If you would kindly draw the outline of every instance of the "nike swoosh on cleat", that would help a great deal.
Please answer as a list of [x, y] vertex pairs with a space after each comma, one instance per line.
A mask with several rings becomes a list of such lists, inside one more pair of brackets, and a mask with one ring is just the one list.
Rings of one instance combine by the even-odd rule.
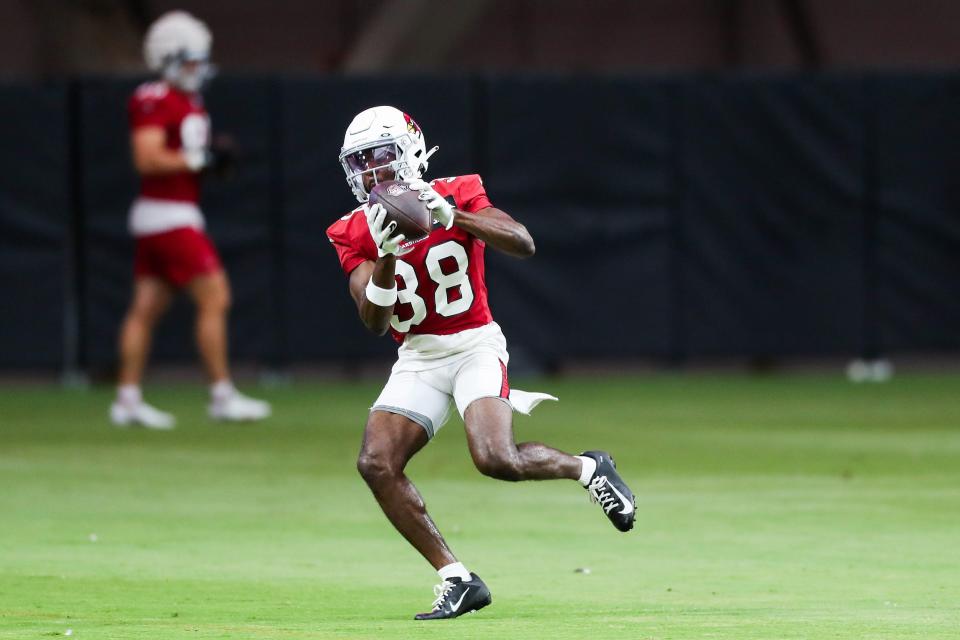
[[627, 515], [633, 512], [634, 508], [632, 502], [627, 500], [625, 496], [620, 492], [617, 489], [613, 484], [608, 481], [608, 485], [611, 490], [616, 494], [621, 501], [624, 506], [622, 512], [621, 510], [620, 515]]
[[457, 612], [461, 605], [465, 597], [470, 590], [468, 587], [464, 592], [459, 600], [455, 604], [451, 604], [450, 608], [451, 612]]

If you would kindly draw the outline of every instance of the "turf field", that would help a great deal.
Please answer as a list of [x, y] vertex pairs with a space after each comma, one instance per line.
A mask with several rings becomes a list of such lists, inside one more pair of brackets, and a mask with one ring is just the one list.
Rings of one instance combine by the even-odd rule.
[[609, 448], [638, 495], [638, 525], [630, 534], [617, 533], [574, 482], [508, 484], [484, 478], [472, 469], [459, 421], [451, 422], [409, 468], [453, 550], [490, 585], [495, 603], [481, 613], [450, 622], [415, 623], [410, 616], [429, 607], [436, 575], [389, 526], [353, 468], [362, 424], [378, 383], [302, 384], [262, 393], [275, 403], [275, 418], [263, 425], [227, 426], [207, 422], [202, 388], [183, 385], [148, 389], [155, 403], [178, 414], [181, 426], [172, 433], [115, 430], [105, 423], [110, 389], [83, 392], [10, 385], [0, 389], [0, 638], [22, 640], [70, 634], [78, 639], [310, 638], [683, 639], [952, 639], [960, 637], [960, 376], [900, 376], [887, 385], [855, 386], [838, 377], [800, 375], [758, 378], [693, 375], [527, 381], [521, 388], [554, 392], [562, 399], [516, 421], [520, 438], [544, 440], [564, 449]]

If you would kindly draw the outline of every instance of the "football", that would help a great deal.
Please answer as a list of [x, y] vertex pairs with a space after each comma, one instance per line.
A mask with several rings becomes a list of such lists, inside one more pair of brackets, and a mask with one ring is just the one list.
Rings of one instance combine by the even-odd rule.
[[370, 193], [369, 200], [370, 204], [380, 204], [386, 209], [386, 222], [396, 222], [398, 232], [403, 234], [407, 240], [418, 240], [429, 234], [432, 227], [432, 215], [425, 203], [418, 198], [419, 192], [411, 189], [407, 183], [400, 181], [385, 181], [374, 186]]

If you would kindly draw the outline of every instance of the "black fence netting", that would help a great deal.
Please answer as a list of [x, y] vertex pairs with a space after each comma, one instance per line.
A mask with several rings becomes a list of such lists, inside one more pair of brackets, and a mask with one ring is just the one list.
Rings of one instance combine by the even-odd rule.
[[681, 160], [685, 186], [679, 211], [682, 228], [683, 325], [686, 329], [685, 347], [690, 354], [745, 354], [756, 356], [820, 353], [856, 353], [860, 346], [864, 165], [863, 91], [858, 80], [813, 78], [805, 80], [771, 79], [762, 82], [744, 79], [713, 80], [687, 84], [683, 90]]
[[960, 118], [960, 77], [897, 77], [872, 80], [870, 85], [875, 111], [877, 137], [874, 158], [877, 207], [873, 239], [876, 256], [873, 275], [876, 299], [873, 311], [878, 348], [888, 350], [919, 349], [956, 349], [960, 343], [960, 165]]
[[59, 367], [76, 335], [76, 326], [69, 325], [75, 312], [70, 306], [73, 277], [70, 240], [71, 208], [70, 133], [69, 129], [70, 97], [66, 85], [32, 86], [0, 85], [0, 252], [0, 367]]
[[671, 347], [671, 242], [670, 215], [676, 196], [674, 129], [670, 88], [665, 82], [591, 78], [576, 80], [531, 77], [495, 79], [488, 84], [483, 103], [486, 134], [481, 141], [484, 177], [492, 201], [528, 226], [538, 246], [535, 258], [523, 261], [490, 254], [488, 279], [492, 309], [516, 347], [541, 362], [556, 363], [566, 358], [667, 355]]
[[[518, 359], [551, 367], [570, 359], [693, 358], [712, 355], [767, 357], [960, 349], [960, 232], [956, 109], [960, 78], [951, 74], [919, 75], [834, 75], [630, 78], [589, 76], [219, 78], [205, 96], [215, 132], [230, 133], [240, 145], [242, 164], [231, 181], [207, 180], [202, 204], [209, 229], [231, 277], [231, 352], [239, 359], [273, 365], [302, 361], [342, 361], [387, 357], [393, 348], [388, 339], [372, 339], [361, 327], [325, 228], [356, 205], [337, 160], [345, 127], [355, 113], [368, 106], [391, 103], [412, 114], [438, 152], [431, 161], [431, 177], [480, 173], [493, 203], [529, 226], [538, 246], [534, 259], [518, 260], [488, 252], [487, 271], [491, 305]], [[138, 183], [130, 164], [126, 104], [135, 80], [92, 79], [53, 85], [0, 86], [0, 277], [3, 283], [0, 366], [111, 366], [116, 359], [116, 336], [131, 292], [133, 244], [125, 220]], [[181, 300], [158, 330], [154, 358], [180, 360], [194, 357], [190, 304]]]

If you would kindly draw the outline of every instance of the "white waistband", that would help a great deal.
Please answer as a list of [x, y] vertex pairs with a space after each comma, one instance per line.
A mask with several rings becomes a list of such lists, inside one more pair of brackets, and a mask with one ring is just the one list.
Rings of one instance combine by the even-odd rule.
[[205, 223], [203, 215], [196, 203], [177, 201], [140, 197], [134, 201], [129, 212], [128, 225], [130, 232], [135, 236], [143, 236], [166, 232], [179, 228], [190, 227], [203, 230]]
[[446, 365], [448, 360], [453, 359], [467, 351], [476, 350], [488, 350], [496, 354], [498, 358], [507, 364], [509, 357], [506, 346], [506, 340], [499, 325], [493, 321], [483, 326], [447, 335], [423, 334], [408, 334], [398, 349], [398, 361], [395, 367], [405, 370], [424, 370]]

